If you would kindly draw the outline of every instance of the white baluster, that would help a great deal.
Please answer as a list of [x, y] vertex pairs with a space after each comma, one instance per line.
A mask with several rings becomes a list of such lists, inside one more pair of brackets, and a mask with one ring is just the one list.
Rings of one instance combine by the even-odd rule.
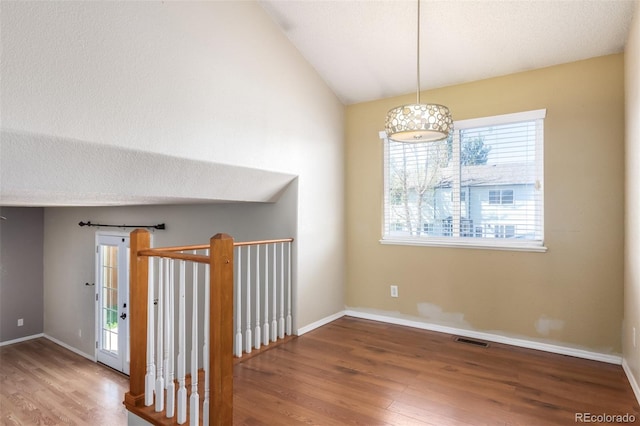
[[174, 336], [175, 332], [174, 321], [175, 316], [174, 293], [175, 288], [174, 281], [174, 259], [169, 259], [169, 280], [167, 301], [168, 305], [166, 329], [168, 338], [167, 337], [166, 355], [167, 363], [165, 367], [167, 378], [165, 385], [166, 387], [166, 418], [172, 418], [175, 414], [175, 393], [174, 370]]
[[291, 242], [288, 242], [288, 258], [287, 277], [288, 275], [287, 284], [287, 291], [288, 295], [287, 300], [287, 306], [286, 329], [286, 335], [292, 335], [292, 267], [291, 246]]
[[256, 270], [255, 275], [256, 279], [255, 284], [256, 291], [255, 308], [255, 320], [254, 343], [254, 347], [260, 350], [261, 342], [260, 308], [261, 303], [260, 294], [260, 246], [256, 244]]
[[245, 341], [245, 349], [246, 353], [251, 353], [252, 349], [252, 341], [251, 318], [251, 246], [247, 246], [247, 270], [246, 287], [246, 316], [247, 324], [246, 322]]
[[265, 346], [269, 344], [270, 333], [269, 330], [269, 262], [268, 256], [269, 250], [269, 245], [265, 245], [265, 270], [264, 275], [265, 283], [264, 300], [265, 298], [264, 309], [264, 313], [263, 336], [263, 343]]
[[163, 358], [164, 350], [163, 346], [164, 298], [164, 282], [166, 277], [164, 271], [164, 259], [159, 257], [158, 276], [158, 294], [157, 309], [158, 313], [157, 320], [157, 370], [155, 388], [155, 411], [160, 412], [164, 410], [164, 383]]
[[[210, 265], [208, 262], [205, 266], [205, 277], [204, 316], [203, 362], [204, 378], [204, 395], [202, 415], [202, 422], [203, 426], [209, 426], [209, 344], [210, 322]], [[209, 257], [209, 251], [207, 250], [205, 254]]]
[[[191, 356], [191, 384], [190, 407], [189, 411], [190, 415], [190, 426], [198, 426], [199, 420], [199, 405], [198, 382], [198, 303], [198, 263], [193, 261], [192, 306], [192, 324], [191, 337], [192, 341]], [[198, 254], [195, 250], [193, 254]]]
[[155, 371], [155, 358], [154, 351], [155, 347], [154, 336], [155, 331], [154, 320], [155, 316], [154, 303], [154, 288], [155, 284], [154, 279], [154, 266], [153, 257], [148, 257], [148, 294], [147, 309], [148, 313], [147, 324], [147, 363], [145, 379], [145, 406], [151, 406], [154, 401]]
[[242, 356], [242, 344], [243, 346], [242, 337], [242, 320], [241, 322], [242, 314], [242, 270], [241, 265], [242, 255], [242, 251], [241, 247], [238, 247], [237, 252], [237, 277], [235, 282], [236, 302], [236, 316], [237, 328], [235, 340], [235, 354], [238, 358]]
[[185, 273], [186, 261], [180, 261], [179, 266], [179, 300], [178, 323], [178, 347], [177, 370], [178, 374], [177, 413], [177, 423], [182, 424], [186, 422], [186, 408], [187, 394], [185, 384], [186, 363], [185, 354], [186, 347], [185, 342], [186, 333], [185, 326], [186, 307], [185, 304], [185, 292], [186, 280]]
[[277, 250], [276, 252], [277, 245], [273, 243], [273, 276], [272, 289], [273, 293], [272, 296], [272, 312], [271, 335], [271, 339], [274, 343], [277, 339], [277, 322], [276, 318], [277, 312]]
[[284, 311], [285, 307], [284, 302], [284, 296], [285, 292], [284, 287], [285, 274], [284, 267], [284, 243], [281, 243], [281, 255], [280, 259], [281, 263], [280, 268], [280, 311], [278, 332], [279, 338], [284, 338], [285, 325], [284, 316]]

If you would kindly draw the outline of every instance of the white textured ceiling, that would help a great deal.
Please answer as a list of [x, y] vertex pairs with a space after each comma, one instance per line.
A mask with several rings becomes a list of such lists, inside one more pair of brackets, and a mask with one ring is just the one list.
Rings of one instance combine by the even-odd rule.
[[[91, 205], [275, 201], [280, 193], [296, 176], [220, 164], [194, 161], [48, 136], [22, 133], [4, 129], [0, 137], [0, 205]], [[423, 0], [422, 29], [422, 89], [438, 87], [619, 52], [623, 49], [635, 4], [633, 0], [519, 1], [439, 1]], [[415, 1], [395, 0], [377, 1], [261, 0], [261, 4], [345, 104], [410, 93], [415, 90]], [[143, 164], [143, 170], [126, 168], [132, 163]], [[191, 183], [204, 180], [211, 184], [204, 186]], [[189, 168], [193, 174], [184, 175], [184, 168]]]
[[105, 145], [16, 131], [4, 130], [0, 133], [0, 205], [11, 206], [96, 206], [162, 204], [188, 204], [222, 202], [274, 202], [294, 179], [293, 175], [249, 168], [187, 159]]
[[[455, 0], [441, 1], [423, 0], [421, 18], [421, 89], [452, 85], [620, 52], [624, 47], [636, 2], [632, 0], [474, 0]], [[416, 1], [400, 0], [354, 0], [332, 1], [306, 0], [301, 1], [261, 0], [261, 5], [273, 18], [287, 36], [345, 104], [350, 104], [416, 92]]]

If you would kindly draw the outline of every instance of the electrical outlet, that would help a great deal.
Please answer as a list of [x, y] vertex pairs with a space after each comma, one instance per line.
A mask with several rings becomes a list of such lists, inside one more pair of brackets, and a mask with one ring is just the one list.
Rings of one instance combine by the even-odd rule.
[[395, 298], [399, 297], [398, 292], [398, 286], [396, 285], [391, 285], [390, 288], [390, 293], [391, 297]]
[[82, 329], [78, 329], [78, 337], [81, 338], [82, 338]]
[[24, 320], [21, 318], [17, 320], [17, 326], [23, 326], [24, 324]]

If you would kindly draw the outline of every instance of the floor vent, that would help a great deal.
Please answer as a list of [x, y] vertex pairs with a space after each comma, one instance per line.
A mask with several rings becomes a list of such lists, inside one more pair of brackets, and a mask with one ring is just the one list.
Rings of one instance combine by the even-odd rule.
[[463, 343], [480, 347], [487, 348], [489, 347], [489, 343], [487, 342], [477, 340], [463, 337], [456, 336], [453, 340], [459, 343]]

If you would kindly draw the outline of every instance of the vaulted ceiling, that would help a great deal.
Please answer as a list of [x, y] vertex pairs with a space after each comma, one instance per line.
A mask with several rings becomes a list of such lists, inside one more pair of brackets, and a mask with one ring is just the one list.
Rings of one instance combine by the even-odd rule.
[[[636, 1], [631, 0], [448, 0], [423, 0], [421, 19], [422, 89], [439, 87], [594, 57], [623, 51]], [[160, 191], [143, 180], [138, 187], [133, 186], [121, 168], [134, 157], [145, 162], [146, 170], [172, 174], [178, 183], [186, 179], [175, 167], [182, 160], [149, 153], [117, 149], [49, 136], [2, 130], [0, 205], [91, 205], [263, 201], [274, 201], [285, 186], [294, 179], [294, 175], [192, 161], [190, 167], [215, 185], [184, 190], [184, 186], [172, 187], [170, 182]], [[416, 0], [302, 0], [298, 1], [259, 0], [260, 4], [341, 100], [349, 104], [415, 92], [416, 86]], [[36, 7], [38, 3], [26, 2], [24, 8]], [[107, 171], [113, 180], [104, 179]], [[259, 188], [249, 182], [261, 182]], [[4, 31], [3, 43], [8, 43]]]
[[[423, 90], [477, 80], [615, 53], [623, 51], [636, 2], [628, 0], [463, 0], [423, 0], [421, 6], [421, 86]], [[303, 1], [261, 0], [261, 4], [292, 42], [345, 104], [356, 103], [410, 93], [416, 91], [416, 58], [417, 0], [354, 0], [332, 1], [309, 0]]]

